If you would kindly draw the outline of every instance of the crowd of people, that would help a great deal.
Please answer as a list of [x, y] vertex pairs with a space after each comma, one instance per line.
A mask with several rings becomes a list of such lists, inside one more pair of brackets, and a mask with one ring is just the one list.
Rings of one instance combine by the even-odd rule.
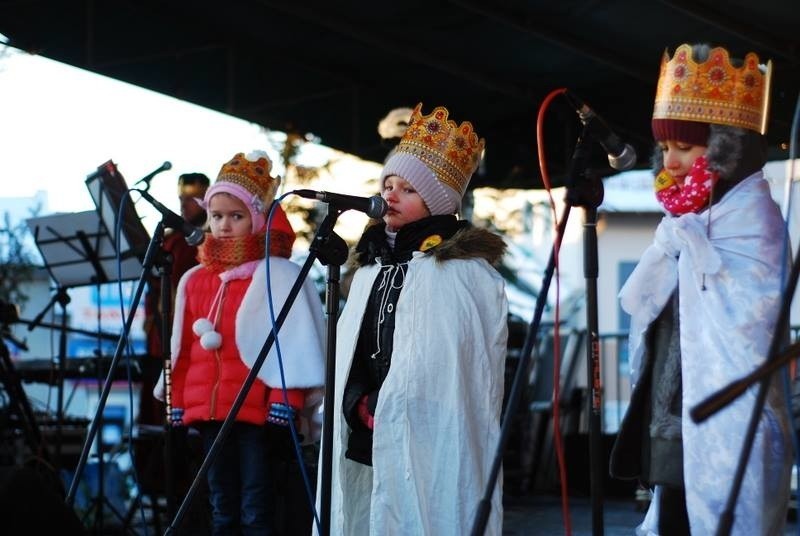
[[[275, 479], [274, 461], [296, 455], [295, 442], [328, 444], [332, 451], [331, 497], [317, 497], [316, 508], [328, 508], [330, 534], [469, 534], [485, 487], [494, 486], [486, 534], [502, 535], [502, 479], [490, 483], [490, 472], [500, 433], [509, 316], [503, 279], [495, 267], [506, 250], [502, 237], [459, 218], [462, 199], [486, 147], [470, 122], [455, 122], [442, 105], [425, 112], [421, 103], [414, 108], [402, 137], [385, 161], [378, 183], [388, 211], [367, 226], [347, 261], [355, 274], [337, 325], [334, 384], [325, 386], [326, 345], [322, 303], [311, 282], [304, 284], [279, 334], [280, 354], [272, 348], [236, 416], [232, 430], [207, 475], [213, 534], [275, 534], [276, 498], [286, 483]], [[709, 422], [696, 425], [687, 414], [693, 405], [763, 363], [776, 328], [788, 255], [785, 226], [761, 170], [765, 163], [770, 72], [754, 54], [732, 60], [725, 48], [683, 44], [662, 59], [652, 119], [654, 194], [665, 210], [652, 243], [620, 292], [620, 305], [631, 317], [629, 353], [634, 391], [611, 457], [610, 472], [617, 478], [637, 480], [654, 491], [650, 508], [636, 534], [710, 534], [716, 530], [756, 394], [748, 392]], [[180, 177], [184, 217], [207, 228], [206, 238], [196, 250], [187, 249], [179, 234], [165, 242], [175, 258], [170, 381], [156, 385], [155, 397], [171, 401], [170, 425], [197, 429], [209, 450], [271, 328], [267, 299], [267, 267], [273, 300], [280, 308], [301, 269], [289, 259], [295, 234], [280, 206], [273, 203], [279, 183], [266, 152], [239, 153], [222, 166], [213, 184], [197, 173]], [[777, 379], [771, 384], [742, 486], [733, 534], [780, 534], [786, 518], [792, 448], [786, 397]], [[320, 437], [323, 390], [333, 389], [332, 435]], [[318, 530], [309, 504], [308, 531]]]

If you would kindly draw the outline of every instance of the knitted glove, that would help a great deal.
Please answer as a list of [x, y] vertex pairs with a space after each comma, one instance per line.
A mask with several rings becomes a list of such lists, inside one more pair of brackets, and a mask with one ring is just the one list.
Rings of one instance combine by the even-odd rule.
[[357, 407], [357, 413], [360, 420], [368, 429], [373, 430], [374, 428], [374, 415], [377, 399], [378, 391], [374, 391], [370, 393], [363, 395], [359, 400]]
[[266, 422], [285, 427], [288, 429], [290, 421], [294, 421], [296, 415], [296, 411], [293, 407], [280, 403], [271, 403]]
[[173, 407], [171, 409], [171, 413], [169, 418], [171, 426], [176, 427], [184, 426], [183, 420], [184, 412], [184, 408], [179, 408]]
[[[295, 408], [286, 405], [282, 403], [272, 403], [266, 420], [265, 430], [266, 430], [268, 454], [277, 460], [289, 461], [295, 459], [295, 450], [294, 443], [289, 425], [290, 421], [295, 419], [296, 412]], [[298, 441], [302, 442], [303, 436], [298, 433]]]

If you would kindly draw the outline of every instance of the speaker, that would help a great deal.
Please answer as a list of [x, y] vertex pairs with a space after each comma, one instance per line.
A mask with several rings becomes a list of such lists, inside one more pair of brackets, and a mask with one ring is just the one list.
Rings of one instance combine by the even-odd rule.
[[65, 536], [81, 535], [85, 534], [85, 529], [73, 510], [66, 505], [64, 492], [57, 477], [48, 470], [14, 466], [0, 468], [0, 519], [2, 519], [2, 532], [4, 536], [10, 536], [38, 534], [57, 534]]

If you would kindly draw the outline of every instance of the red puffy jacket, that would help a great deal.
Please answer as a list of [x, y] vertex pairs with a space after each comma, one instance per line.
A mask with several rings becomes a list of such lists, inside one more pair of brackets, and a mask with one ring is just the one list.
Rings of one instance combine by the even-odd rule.
[[[235, 341], [235, 327], [236, 315], [251, 279], [234, 279], [229, 282], [222, 298], [220, 319], [215, 329], [222, 335], [222, 346], [215, 350], [206, 350], [201, 347], [199, 337], [193, 333], [192, 326], [196, 319], [207, 317], [213, 300], [222, 282], [218, 275], [201, 267], [190, 275], [185, 287], [185, 303], [179, 354], [172, 373], [172, 407], [184, 409], [183, 422], [188, 425], [193, 422], [225, 419], [249, 371], [240, 358]], [[264, 424], [270, 402], [283, 402], [282, 390], [269, 388], [259, 379], [255, 379], [235, 420], [256, 424]], [[294, 408], [302, 408], [304, 404], [304, 390], [291, 389], [286, 392], [290, 403]], [[251, 336], [266, 340], [267, 333], [257, 328]]]

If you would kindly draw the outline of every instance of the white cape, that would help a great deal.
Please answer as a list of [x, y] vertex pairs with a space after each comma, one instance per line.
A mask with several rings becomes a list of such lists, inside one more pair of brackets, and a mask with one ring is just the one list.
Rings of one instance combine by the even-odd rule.
[[[485, 488], [499, 439], [499, 424], [504, 385], [504, 369], [507, 335], [507, 304], [502, 277], [483, 259], [437, 261], [417, 252], [409, 264], [404, 285], [398, 301], [391, 367], [381, 388], [374, 420], [373, 468], [344, 458], [349, 429], [341, 410], [344, 386], [348, 377], [361, 324], [373, 281], [379, 272], [378, 264], [361, 268], [356, 272], [346, 306], [338, 325], [332, 477], [331, 535], [468, 535]], [[491, 514], [485, 534], [499, 536], [502, 531], [501, 478], [491, 501]]]
[[[656, 231], [654, 244], [647, 249], [620, 293], [622, 308], [631, 315], [629, 351], [633, 383], [638, 380], [643, 353], [645, 332], [677, 287], [679, 291], [682, 397], [682, 427], [687, 508], [692, 534], [714, 534], [727, 499], [756, 394], [755, 387], [703, 423], [695, 425], [688, 413], [694, 406], [729, 383], [744, 376], [764, 361], [771, 343], [782, 298], [782, 277], [786, 272], [786, 231], [778, 208], [770, 196], [769, 186], [760, 172], [737, 184], [721, 201], [702, 213], [664, 218]], [[733, 534], [744, 536], [781, 534], [788, 502], [791, 453], [787, 406], [777, 378], [772, 381], [736, 507]], [[651, 511], [638, 531], [642, 534], [657, 534], [657, 512]]]

